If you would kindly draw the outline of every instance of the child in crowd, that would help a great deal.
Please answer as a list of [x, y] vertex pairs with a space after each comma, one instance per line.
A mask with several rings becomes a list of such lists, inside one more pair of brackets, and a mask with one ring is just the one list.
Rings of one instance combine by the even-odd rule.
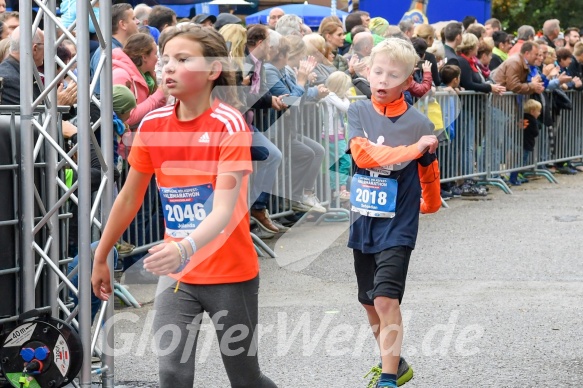
[[[221, 346], [222, 358], [232, 387], [272, 388], [277, 386], [260, 371], [257, 355], [257, 337], [259, 270], [257, 255], [250, 236], [247, 197], [248, 176], [252, 170], [250, 150], [252, 135], [239, 111], [230, 105], [238, 105], [234, 77], [227, 61], [228, 55], [225, 39], [215, 30], [193, 25], [167, 28], [159, 39], [163, 65], [163, 83], [177, 103], [153, 111], [145, 116], [137, 131], [128, 160], [131, 166], [127, 180], [115, 202], [95, 255], [92, 279], [93, 290], [100, 299], [109, 300], [111, 293], [111, 274], [106, 260], [108, 253], [133, 219], [151, 179], [155, 174], [165, 218], [165, 241], [149, 250], [150, 255], [144, 259], [144, 268], [155, 275], [161, 276], [156, 294], [154, 329], [159, 334], [154, 342], [164, 351], [159, 354], [159, 387], [193, 387], [197, 336], [204, 311], [213, 319], [220, 344], [225, 335], [233, 342], [231, 335], [234, 329], [245, 333], [228, 346]], [[243, 351], [227, 353], [235, 347]]]
[[[523, 126], [524, 130], [523, 139], [523, 165], [527, 165], [536, 143], [536, 138], [539, 134], [539, 130], [538, 117], [540, 116], [542, 109], [542, 105], [540, 102], [533, 99], [526, 100], [524, 107], [524, 115]], [[515, 186], [521, 185], [527, 181], [519, 179], [518, 172], [512, 172], [510, 175], [510, 183]]]
[[[137, 104], [134, 94], [125, 85], [113, 85], [112, 90], [113, 107], [114, 151], [114, 165], [120, 173], [122, 170], [122, 158], [120, 154], [127, 156], [126, 152], [129, 152], [126, 147], [123, 141], [125, 134], [129, 135], [129, 127], [127, 122], [133, 109], [136, 108]], [[125, 139], [129, 142], [129, 138], [127, 135]]]
[[348, 112], [349, 151], [356, 166], [351, 186], [351, 224], [348, 246], [353, 250], [358, 289], [358, 300], [363, 306], [380, 349], [382, 363], [371, 370], [374, 374], [370, 386], [385, 387], [397, 387], [412, 378], [413, 370], [400, 355], [403, 332], [400, 304], [403, 297], [409, 260], [417, 238], [419, 214], [436, 212], [441, 207], [439, 169], [435, 154], [439, 142], [433, 134], [433, 125], [428, 118], [406, 103], [403, 93], [409, 87], [416, 64], [417, 55], [410, 42], [397, 38], [388, 38], [373, 48], [370, 60], [370, 74], [371, 100], [361, 100], [350, 105]]
[[440, 86], [440, 90], [445, 91], [453, 91], [458, 92], [462, 89], [460, 88], [461, 76], [461, 69], [456, 65], [444, 65], [441, 69], [440, 74], [440, 78], [442, 83]]
[[452, 141], [455, 137], [455, 121], [459, 113], [460, 106], [459, 99], [457, 95], [460, 91], [461, 73], [461, 69], [456, 65], [444, 65], [440, 72], [440, 77], [442, 84], [438, 87], [438, 91], [447, 92], [451, 93], [451, 96], [441, 99], [440, 100], [445, 128], [445, 130], [441, 136], [440, 140], [447, 140]]
[[[332, 190], [338, 190], [336, 193], [342, 202], [350, 200], [350, 194], [347, 190], [347, 183], [350, 173], [351, 163], [350, 156], [344, 152], [347, 148], [345, 137], [345, 119], [350, 103], [347, 97], [348, 90], [352, 87], [351, 77], [342, 71], [337, 71], [332, 73], [326, 81], [325, 85], [330, 92], [323, 100], [326, 105], [327, 116], [324, 120], [324, 129], [323, 136], [329, 136], [330, 172], [330, 186]], [[333, 172], [337, 172], [337, 176]]]

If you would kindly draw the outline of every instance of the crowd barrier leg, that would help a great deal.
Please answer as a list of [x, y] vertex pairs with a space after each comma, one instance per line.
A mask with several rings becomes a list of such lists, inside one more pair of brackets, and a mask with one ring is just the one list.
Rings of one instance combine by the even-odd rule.
[[273, 258], [276, 258], [277, 256], [275, 252], [265, 244], [265, 242], [255, 235], [256, 234], [251, 233], [251, 237], [255, 246], [255, 248], [259, 256], [264, 257], [262, 251], [268, 255]]

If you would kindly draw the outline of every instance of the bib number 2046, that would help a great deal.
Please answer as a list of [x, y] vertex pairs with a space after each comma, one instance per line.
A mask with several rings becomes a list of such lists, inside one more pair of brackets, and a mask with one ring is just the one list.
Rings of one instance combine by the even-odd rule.
[[181, 206], [176, 204], [174, 205], [166, 204], [165, 209], [168, 215], [168, 221], [175, 222], [182, 222], [187, 219], [191, 222], [197, 221], [201, 221], [205, 219], [207, 215], [203, 204], [199, 203], [193, 204], [186, 204]]
[[371, 190], [360, 188], [356, 188], [356, 201], [359, 202], [368, 204], [384, 206], [387, 202], [387, 193], [382, 191]]

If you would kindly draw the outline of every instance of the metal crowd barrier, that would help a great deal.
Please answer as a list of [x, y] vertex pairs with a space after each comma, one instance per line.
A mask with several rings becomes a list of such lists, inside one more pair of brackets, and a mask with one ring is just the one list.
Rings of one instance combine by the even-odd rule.
[[566, 93], [572, 102], [573, 110], [561, 110], [556, 118], [555, 131], [555, 154], [554, 161], [560, 163], [583, 158], [583, 96], [581, 92], [575, 91], [567, 91]]
[[[340, 122], [344, 120], [345, 114], [334, 107], [329, 107], [324, 103], [307, 103], [302, 109], [303, 124], [299, 132], [304, 137], [316, 141], [323, 147], [324, 155], [323, 165], [320, 168], [320, 172], [316, 178], [315, 191], [323, 206], [327, 207], [327, 212], [318, 217], [316, 225], [327, 219], [334, 220], [348, 220], [349, 211], [341, 206], [339, 196], [341, 179], [337, 166], [340, 162], [340, 157], [345, 154], [345, 150], [339, 148], [339, 135]], [[333, 120], [332, 125], [333, 134], [331, 139], [327, 130], [327, 125], [323, 124], [328, 120], [329, 109], [332, 109]], [[334, 184], [331, 183], [331, 176], [334, 176]], [[300, 222], [304, 222], [305, 216]]]
[[[491, 185], [498, 187], [506, 193], [513, 193], [502, 176], [520, 171], [528, 175], [538, 175], [546, 177], [550, 182], [557, 183], [552, 174], [538, 166], [556, 161], [547, 157], [548, 141], [544, 138], [547, 128], [541, 128], [541, 134], [537, 139], [537, 147], [532, 155], [524, 162], [523, 135], [523, 104], [530, 97], [511, 93], [497, 95], [469, 92], [462, 92], [458, 95], [446, 92], [438, 92], [433, 95], [426, 96], [417, 102], [416, 107], [423, 113], [434, 119], [436, 113], [444, 121], [442, 130], [448, 134], [440, 134], [441, 142], [438, 152], [442, 182], [452, 182], [469, 179], [475, 180], [478, 184]], [[557, 151], [564, 161], [580, 158], [582, 136], [576, 130], [563, 136], [563, 149], [570, 146], [560, 155], [561, 149]], [[575, 127], [583, 111], [575, 109], [563, 115], [557, 125], [567, 122], [570, 127]], [[577, 92], [573, 98], [581, 98]], [[579, 141], [579, 152], [575, 151]]]
[[[513, 193], [502, 176], [519, 171], [527, 175], [539, 175], [556, 184], [555, 178], [541, 166], [583, 158], [583, 96], [580, 92], [567, 92], [573, 103], [573, 111], [560, 111], [552, 128], [541, 126], [535, 150], [524, 164], [523, 135], [523, 104], [529, 96], [506, 93], [499, 95], [469, 92], [451, 93], [441, 91], [418, 100], [414, 107], [434, 119], [437, 111], [444, 124], [440, 136], [441, 141], [438, 150], [442, 182], [452, 182], [471, 179], [479, 184], [496, 186], [508, 194]], [[328, 120], [328, 108], [322, 103], [307, 103], [298, 108], [293, 108], [282, 114], [273, 110], [255, 111], [253, 125], [277, 146], [283, 155], [274, 186], [271, 192], [272, 199], [268, 207], [271, 217], [276, 219], [293, 214], [291, 202], [293, 189], [292, 172], [294, 167], [291, 156], [291, 132], [295, 130], [298, 134], [316, 141], [324, 148], [324, 160], [316, 181], [316, 194], [328, 211], [319, 217], [317, 223], [327, 219], [344, 219], [349, 212], [344, 207], [339, 197], [341, 178], [335, 166], [345, 152], [338, 144], [338, 127], [344, 116], [341, 112], [334, 112], [334, 136], [325, 136], [324, 120]], [[134, 252], [142, 252], [163, 238], [163, 219], [150, 220], [150, 228], [145, 226], [148, 222], [149, 212], [141, 208], [132, 227], [134, 232], [127, 232], [123, 239], [137, 246]], [[153, 208], [158, 208], [159, 201], [155, 186], [152, 184], [146, 197], [151, 199]], [[252, 236], [257, 247], [271, 255], [271, 251], [257, 236]], [[548, 136], [551, 131], [554, 135], [555, 147], [553, 152]], [[141, 236], [151, 242], [142, 245], [135, 236]], [[349, 98], [352, 101], [365, 99], [364, 95]], [[249, 194], [249, 206], [256, 200]], [[262, 167], [260, 161], [255, 163], [255, 170]], [[253, 174], [249, 186], [253, 185]], [[301, 218], [300, 224], [306, 220]]]

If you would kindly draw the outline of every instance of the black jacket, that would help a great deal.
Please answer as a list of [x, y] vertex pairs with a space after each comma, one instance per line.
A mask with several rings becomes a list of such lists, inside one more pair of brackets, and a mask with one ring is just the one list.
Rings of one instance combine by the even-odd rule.
[[[20, 62], [11, 55], [0, 64], [0, 76], [2, 79], [2, 88], [0, 104], [3, 105], [20, 105]], [[40, 94], [40, 90], [35, 80], [33, 88], [33, 98], [36, 99]]]
[[492, 54], [492, 58], [491, 61], [489, 65], [489, 69], [492, 70], [493, 70], [500, 66], [503, 62], [503, 61], [498, 55], [494, 54]]
[[489, 93], [491, 92], [491, 85], [483, 82], [481, 77], [479, 73], [473, 71], [468, 61], [464, 57], [458, 57], [459, 65], [461, 72], [460, 86], [462, 86], [465, 90], [469, 90], [478, 92]]
[[544, 39], [546, 42], [547, 46], [552, 47], [554, 49], [556, 49], [556, 47], [553, 41], [545, 35], [542, 39]]
[[[572, 59], [571, 64], [567, 67], [566, 72], [569, 76], [576, 77], [574, 76], [581, 78], [583, 77], [583, 69], [581, 64], [579, 63], [574, 55], [571, 55]], [[573, 80], [567, 84], [570, 89], [575, 89]], [[576, 88], [576, 90], [583, 90], [583, 87], [579, 88]]]
[[447, 45], [444, 45], [445, 51], [446, 60], [446, 64], [451, 65], [455, 65], [459, 66], [459, 58], [454, 50], [454, 49]]
[[524, 117], [524, 142], [523, 146], [524, 150], [529, 151], [534, 151], [536, 141], [536, 137], [538, 137], [539, 133], [539, 129], [538, 120], [534, 118], [531, 114], [525, 112]]

